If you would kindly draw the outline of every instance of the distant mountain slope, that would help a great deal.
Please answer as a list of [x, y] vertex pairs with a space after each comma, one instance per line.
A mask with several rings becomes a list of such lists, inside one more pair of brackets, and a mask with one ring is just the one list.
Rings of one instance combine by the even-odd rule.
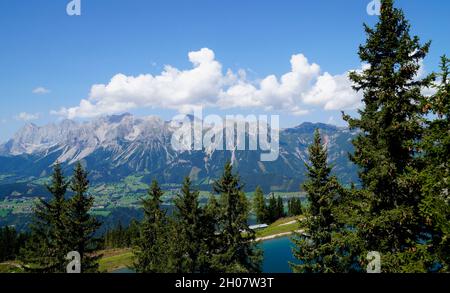
[[260, 162], [260, 151], [226, 151], [213, 149], [198, 151], [175, 151], [171, 145], [171, 137], [174, 130], [169, 123], [157, 117], [138, 118], [128, 114], [102, 117], [88, 122], [79, 123], [67, 119], [58, 124], [51, 124], [40, 127], [33, 124], [28, 124], [15, 134], [11, 140], [0, 146], [0, 193], [7, 191], [1, 187], [8, 185], [11, 191], [11, 185], [49, 176], [52, 164], [57, 161], [61, 162], [66, 170], [70, 170], [75, 162], [82, 161], [90, 172], [90, 178], [93, 183], [112, 183], [117, 182], [130, 175], [143, 175], [143, 182], [149, 182], [153, 177], [166, 184], [179, 184], [184, 176], [189, 175], [203, 189], [209, 189], [210, 181], [219, 176], [226, 161], [231, 159], [245, 182], [247, 190], [251, 190], [260, 184], [266, 191], [297, 191], [306, 174], [304, 164], [307, 159], [307, 147], [312, 141], [314, 129], [319, 128], [328, 147], [330, 163], [334, 165], [334, 171], [344, 184], [356, 179], [356, 168], [348, 161], [348, 152], [352, 151], [351, 140], [354, 134], [347, 129], [325, 124], [304, 123], [296, 127], [282, 130], [279, 137], [280, 153], [279, 158], [273, 162]]

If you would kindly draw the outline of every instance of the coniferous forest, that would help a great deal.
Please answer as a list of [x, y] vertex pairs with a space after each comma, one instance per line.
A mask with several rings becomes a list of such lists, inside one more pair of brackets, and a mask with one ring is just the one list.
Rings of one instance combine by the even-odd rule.
[[[248, 220], [253, 213], [258, 224], [271, 224], [288, 217], [294, 218], [296, 227], [290, 236], [294, 246], [291, 252], [296, 260], [289, 264], [293, 273], [365, 273], [372, 264], [371, 254], [380, 256], [380, 273], [450, 273], [450, 59], [443, 55], [437, 72], [423, 76], [419, 73], [422, 61], [429, 53], [432, 43], [412, 34], [411, 25], [404, 12], [396, 7], [393, 0], [383, 0], [378, 22], [373, 26], [363, 25], [366, 39], [356, 52], [364, 68], [350, 73], [353, 89], [362, 94], [362, 103], [357, 115], [342, 114], [350, 129], [358, 132], [352, 141], [354, 151], [348, 154], [350, 161], [358, 167], [359, 182], [344, 186], [333, 173], [326, 145], [319, 130], [314, 133], [313, 143], [309, 146], [306, 179], [300, 188], [306, 195], [306, 203], [295, 197], [285, 203], [281, 197], [257, 187], [250, 200], [244, 192], [245, 183], [229, 161], [224, 165], [222, 175], [211, 183], [211, 193], [207, 203], [201, 202], [199, 192], [187, 173], [174, 201], [174, 209], [170, 213], [162, 207], [164, 191], [157, 180], [149, 181], [148, 193], [141, 200], [143, 219], [135, 219], [128, 225], [118, 224], [99, 234], [102, 223], [91, 213], [94, 203], [94, 195], [89, 192], [89, 172], [81, 162], [75, 165], [73, 175], [68, 179], [59, 163], [54, 164], [50, 183], [46, 187], [51, 195], [51, 199], [41, 199], [33, 208], [33, 219], [26, 232], [20, 232], [11, 227], [0, 228], [0, 262], [15, 261], [20, 272], [51, 273], [65, 273], [72, 260], [67, 254], [73, 251], [79, 253], [81, 274], [103, 272], [99, 265], [104, 252], [113, 249], [125, 249], [133, 256], [129, 268], [138, 273], [261, 273], [264, 255], [258, 244], [257, 237]], [[433, 89], [433, 95], [423, 94], [428, 89]]]

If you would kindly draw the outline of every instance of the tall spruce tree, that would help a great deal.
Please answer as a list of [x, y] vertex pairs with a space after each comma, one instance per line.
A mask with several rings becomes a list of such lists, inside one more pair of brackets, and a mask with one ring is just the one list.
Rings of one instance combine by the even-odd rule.
[[254, 209], [256, 216], [257, 222], [260, 223], [266, 223], [268, 219], [268, 212], [263, 192], [260, 186], [257, 186], [257, 187], [254, 194]]
[[271, 223], [275, 222], [278, 218], [278, 203], [277, 199], [273, 193], [272, 193], [270, 197], [269, 196], [269, 201], [267, 209], [268, 213], [267, 211], [268, 222]]
[[144, 219], [142, 219], [140, 236], [136, 243], [134, 268], [137, 273], [161, 273], [170, 272], [168, 248], [168, 221], [165, 213], [161, 208], [163, 192], [159, 186], [158, 182], [154, 180], [151, 185], [148, 192], [148, 197], [143, 199]]
[[300, 198], [293, 198], [288, 201], [288, 215], [291, 216], [297, 216], [302, 214], [302, 204]]
[[214, 192], [220, 196], [216, 204], [216, 211], [219, 216], [217, 225], [218, 231], [218, 246], [215, 253], [212, 257], [212, 269], [219, 272], [225, 272], [229, 273], [236, 272], [260, 272], [262, 263], [262, 252], [259, 250], [254, 242], [255, 234], [249, 227], [247, 220], [249, 215], [249, 205], [245, 196], [242, 190], [243, 186], [238, 175], [233, 173], [231, 163], [227, 162], [224, 168], [224, 172], [221, 178], [215, 182], [213, 186]]
[[204, 209], [200, 206], [199, 197], [199, 192], [191, 187], [192, 183], [189, 177], [186, 177], [180, 192], [175, 200], [175, 205], [176, 209], [174, 213], [174, 219], [176, 227], [175, 232], [178, 238], [176, 248], [181, 252], [175, 256], [181, 255], [177, 268], [178, 272], [186, 273], [192, 273], [208, 271], [209, 238], [208, 231], [212, 231], [208, 227], [214, 224], [209, 221]]
[[73, 197], [69, 200], [68, 205], [67, 216], [70, 241], [69, 247], [80, 254], [81, 272], [84, 273], [98, 272], [98, 260], [101, 256], [93, 254], [98, 248], [98, 239], [94, 239], [94, 234], [101, 224], [94, 216], [89, 213], [94, 203], [94, 197], [87, 194], [89, 187], [88, 175], [80, 163], [77, 163], [74, 172], [69, 188], [74, 192]]
[[16, 259], [17, 256], [20, 250], [24, 245], [27, 238], [27, 234], [18, 232], [14, 227], [5, 226], [0, 228], [0, 262], [12, 260]]
[[281, 218], [282, 218], [286, 215], [284, 210], [284, 206], [282, 198], [278, 195], [277, 197], [276, 195], [272, 193], [269, 199], [269, 203], [267, 207], [267, 222], [272, 223]]
[[17, 236], [17, 232], [16, 231], [13, 227], [6, 226], [4, 227], [0, 227], [0, 260], [1, 262], [14, 259], [15, 256], [14, 251], [15, 244]]
[[107, 248], [126, 248], [131, 247], [135, 244], [135, 240], [139, 238], [140, 230], [140, 223], [136, 219], [132, 219], [128, 227], [124, 228], [119, 220], [119, 222], [116, 227], [111, 228], [106, 231], [103, 236], [103, 246]]
[[354, 89], [363, 93], [364, 108], [359, 111], [359, 118], [344, 117], [351, 129], [358, 129], [359, 133], [353, 141], [355, 151], [351, 158], [361, 169], [359, 174], [362, 184], [366, 209], [362, 211], [361, 220], [356, 229], [359, 238], [363, 240], [364, 246], [363, 251], [378, 251], [382, 257], [382, 272], [411, 271], [422, 271], [426, 270], [420, 258], [413, 259], [415, 247], [423, 228], [419, 212], [419, 204], [421, 200], [421, 189], [417, 174], [417, 142], [422, 138], [422, 89], [429, 86], [433, 77], [429, 76], [423, 79], [418, 77], [421, 62], [428, 52], [430, 44], [421, 45], [418, 37], [409, 35], [410, 26], [401, 10], [394, 8], [392, 0], [382, 0], [380, 20], [373, 29], [365, 25], [367, 42], [359, 48], [359, 58], [368, 66], [361, 72], [351, 72], [350, 77], [354, 84]]
[[126, 235], [127, 235], [125, 243], [125, 247], [132, 247], [136, 241], [139, 237], [140, 233], [140, 227], [139, 223], [136, 219], [132, 219], [126, 231]]
[[450, 272], [450, 197], [449, 195], [450, 183], [450, 76], [449, 65], [450, 61], [446, 56], [442, 56], [441, 61], [441, 72], [437, 75], [440, 77], [440, 81], [436, 88], [436, 94], [433, 95], [424, 102], [424, 112], [429, 111], [433, 114], [431, 119], [427, 119], [427, 125], [422, 144], [424, 153], [423, 160], [425, 167], [421, 173], [423, 198], [420, 204], [420, 213], [425, 219], [425, 223], [429, 237], [426, 242], [422, 242], [421, 247], [434, 255], [429, 261], [430, 265], [439, 264], [433, 268], [433, 271]]
[[281, 197], [281, 196], [278, 195], [277, 200], [277, 209], [276, 207], [277, 213], [277, 219], [279, 219], [285, 217], [286, 214], [285, 213], [283, 201]]
[[27, 271], [45, 273], [65, 273], [68, 262], [66, 258], [67, 253], [71, 251], [70, 245], [69, 232], [67, 228], [67, 201], [65, 198], [68, 183], [64, 177], [62, 171], [60, 164], [56, 162], [52, 176], [51, 183], [47, 188], [52, 197], [49, 201], [41, 199], [34, 209], [34, 217], [33, 222], [30, 226], [31, 232], [30, 239], [21, 251], [21, 259], [24, 264]]
[[316, 130], [314, 136], [314, 143], [308, 148], [309, 152], [310, 165], [306, 164], [308, 180], [303, 185], [303, 189], [306, 191], [309, 202], [309, 206], [305, 214], [307, 218], [303, 221], [299, 221], [300, 227], [304, 230], [307, 237], [301, 233], [296, 233], [293, 239], [295, 244], [294, 255], [298, 261], [299, 260], [298, 264], [291, 264], [293, 271], [299, 273], [321, 273], [340, 272], [344, 270], [340, 261], [339, 251], [333, 243], [333, 235], [339, 228], [333, 215], [333, 209], [339, 195], [340, 187], [335, 177], [330, 176], [331, 168], [327, 163], [327, 150], [321, 143], [320, 133]]

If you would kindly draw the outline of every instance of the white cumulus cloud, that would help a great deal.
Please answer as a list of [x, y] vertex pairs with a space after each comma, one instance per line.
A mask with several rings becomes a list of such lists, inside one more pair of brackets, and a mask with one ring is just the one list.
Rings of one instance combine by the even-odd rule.
[[216, 60], [214, 52], [210, 49], [204, 48], [197, 51], [189, 52], [188, 56], [193, 68], [183, 70], [167, 65], [159, 75], [144, 74], [136, 76], [129, 76], [122, 74], [117, 74], [106, 84], [97, 84], [92, 86], [88, 97], [81, 100], [78, 106], [60, 109], [51, 113], [71, 118], [82, 117], [92, 117], [100, 115], [118, 113], [140, 107], [172, 109], [185, 113], [197, 107], [244, 108], [248, 107], [282, 111], [297, 115], [305, 114], [313, 106], [320, 106], [327, 110], [331, 110], [357, 107], [360, 102], [360, 96], [351, 89], [351, 84], [347, 77], [347, 73], [334, 76], [326, 72], [322, 73], [319, 65], [312, 63], [302, 54], [292, 55], [290, 61], [291, 67], [290, 71], [278, 77], [274, 75], [269, 75], [259, 80], [248, 80], [246, 71], [241, 69], [236, 72], [229, 70], [224, 71], [220, 62]]
[[287, 110], [292, 113], [297, 114], [303, 114], [308, 111], [300, 106], [302, 94], [310, 88], [312, 82], [320, 73], [320, 66], [314, 63], [310, 65], [305, 55], [300, 54], [291, 56], [291, 71], [282, 75], [279, 79], [274, 75], [269, 75], [257, 83], [248, 81], [242, 77], [238, 79], [235, 83], [220, 93], [218, 103], [221, 107], [261, 107], [267, 110]]
[[362, 95], [355, 92], [352, 88], [352, 84], [348, 77], [348, 73], [334, 76], [326, 72], [318, 77], [313, 87], [303, 95], [303, 99], [306, 104], [322, 106], [325, 110], [339, 110], [358, 107], [361, 101]]

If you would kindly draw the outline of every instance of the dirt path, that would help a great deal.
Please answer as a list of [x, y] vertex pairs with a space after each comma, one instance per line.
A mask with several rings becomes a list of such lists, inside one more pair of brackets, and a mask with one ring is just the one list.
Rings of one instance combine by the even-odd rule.
[[292, 220], [292, 221], [278, 225], [280, 226], [284, 226], [296, 223], [298, 221], [296, 220]]
[[[291, 232], [285, 232], [272, 235], [256, 238], [255, 241], [258, 242], [272, 239], [281, 237], [290, 235], [294, 233], [293, 231], [289, 231]], [[294, 232], [301, 233], [304, 233], [304, 230], [297, 230], [297, 231]]]

